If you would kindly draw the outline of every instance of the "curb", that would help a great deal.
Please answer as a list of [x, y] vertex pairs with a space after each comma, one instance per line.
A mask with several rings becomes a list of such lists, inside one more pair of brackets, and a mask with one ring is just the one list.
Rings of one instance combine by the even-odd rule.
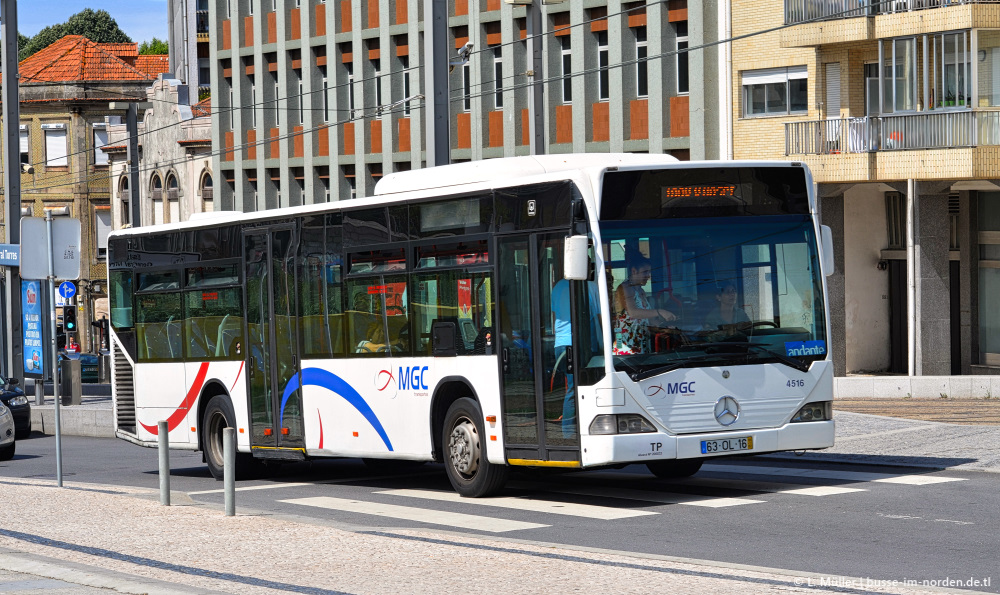
[[[82, 408], [78, 406], [60, 406], [60, 429], [62, 435], [109, 438], [114, 438], [114, 426], [113, 411], [109, 408]], [[54, 405], [33, 406], [31, 410], [31, 428], [33, 432], [39, 432], [46, 435], [55, 435], [55, 418]]]

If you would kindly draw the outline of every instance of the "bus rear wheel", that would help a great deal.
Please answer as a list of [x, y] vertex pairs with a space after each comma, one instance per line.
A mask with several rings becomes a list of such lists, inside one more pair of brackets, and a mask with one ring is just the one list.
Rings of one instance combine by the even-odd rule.
[[692, 476], [698, 472], [703, 464], [703, 460], [699, 459], [681, 459], [679, 460], [669, 460], [646, 463], [648, 470], [661, 479], [678, 479]]
[[[224, 480], [224, 461], [223, 430], [230, 427], [236, 428], [235, 413], [229, 399], [224, 395], [215, 395], [208, 403], [204, 412], [202, 423], [202, 446], [206, 463], [212, 476], [219, 481]], [[236, 453], [236, 479], [244, 479], [249, 477], [256, 463], [249, 454]]]
[[483, 426], [483, 415], [477, 402], [469, 398], [460, 398], [453, 403], [446, 414], [443, 429], [444, 462], [449, 479], [454, 489], [464, 497], [487, 497], [495, 494], [503, 488], [507, 480], [508, 470], [507, 466], [490, 463], [487, 459], [485, 449], [485, 432]]

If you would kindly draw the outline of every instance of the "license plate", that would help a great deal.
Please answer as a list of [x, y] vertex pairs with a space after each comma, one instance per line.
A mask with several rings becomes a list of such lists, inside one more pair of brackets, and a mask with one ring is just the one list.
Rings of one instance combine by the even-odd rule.
[[714, 454], [753, 450], [753, 436], [746, 437], [739, 437], [726, 439], [710, 440], [701, 441], [701, 450], [702, 454]]

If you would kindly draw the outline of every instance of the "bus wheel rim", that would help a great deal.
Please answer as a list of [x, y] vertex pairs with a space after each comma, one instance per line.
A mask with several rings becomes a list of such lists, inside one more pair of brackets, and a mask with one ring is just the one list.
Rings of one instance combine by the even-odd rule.
[[221, 450], [223, 429], [227, 426], [225, 416], [220, 412], [215, 412], [212, 416], [209, 425], [208, 439], [209, 441], [208, 449], [214, 463], [221, 465], [223, 459]]
[[450, 458], [453, 468], [461, 475], [466, 478], [474, 476], [478, 469], [480, 460], [480, 442], [478, 432], [473, 422], [467, 418], [462, 418], [455, 425], [449, 437], [449, 448]]

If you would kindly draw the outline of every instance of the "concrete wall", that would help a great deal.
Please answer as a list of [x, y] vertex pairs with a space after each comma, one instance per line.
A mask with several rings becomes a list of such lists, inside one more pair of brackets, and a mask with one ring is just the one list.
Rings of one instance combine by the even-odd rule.
[[845, 192], [844, 225], [845, 295], [846, 373], [885, 371], [890, 365], [889, 325], [888, 273], [875, 268], [881, 257], [881, 250], [887, 247], [886, 211], [884, 193], [877, 185], [858, 185]]

